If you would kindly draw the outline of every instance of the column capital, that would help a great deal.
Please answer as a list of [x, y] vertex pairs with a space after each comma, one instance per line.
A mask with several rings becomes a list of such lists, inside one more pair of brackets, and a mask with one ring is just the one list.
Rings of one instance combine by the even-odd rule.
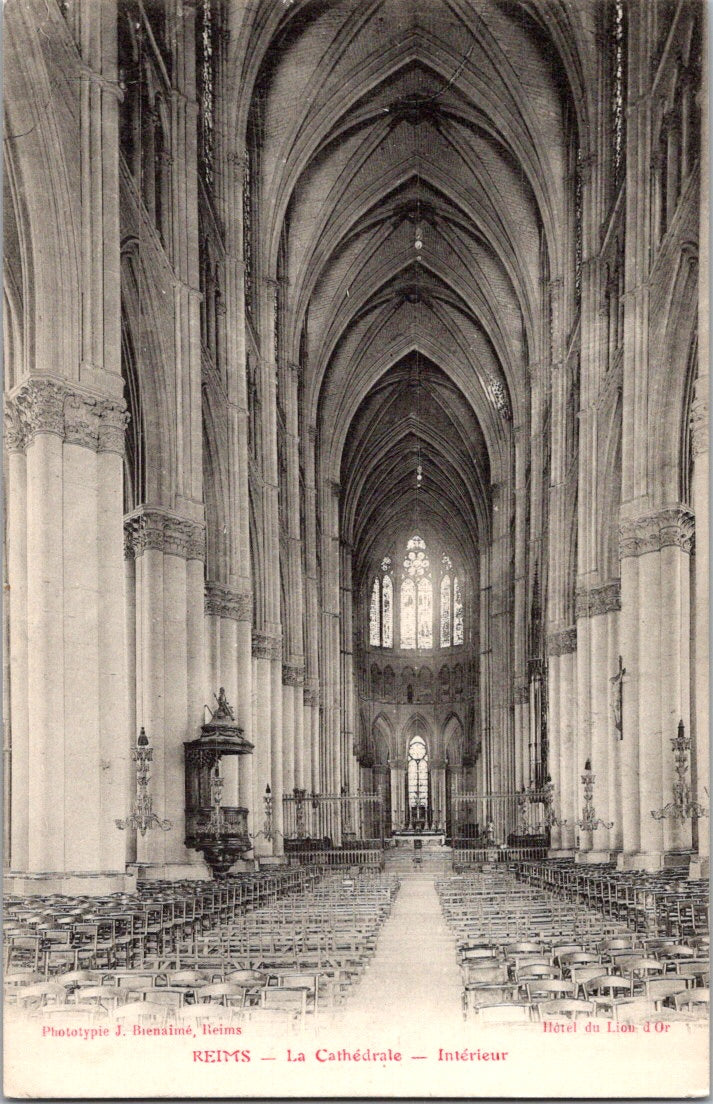
[[305, 686], [303, 690], [303, 704], [306, 706], [315, 707], [319, 706], [319, 689], [315, 686]]
[[695, 528], [693, 515], [688, 507], [678, 504], [643, 516], [623, 521], [619, 528], [619, 553], [620, 559], [632, 556], [637, 556], [669, 546], [677, 546], [687, 553], [691, 553], [693, 549]]
[[281, 660], [282, 656], [282, 640], [278, 637], [261, 633], [253, 632], [252, 637], [252, 653], [253, 657], [258, 659]]
[[304, 666], [287, 664], [282, 663], [282, 683], [287, 686], [300, 687], [304, 686]]
[[5, 446], [12, 451], [25, 451], [39, 433], [58, 435], [65, 443], [77, 444], [97, 452], [115, 452], [123, 456], [125, 430], [129, 417], [124, 399], [109, 399], [80, 389], [59, 378], [45, 377], [34, 377], [24, 381], [14, 392], [5, 396]]
[[157, 550], [167, 555], [175, 555], [187, 560], [205, 560], [205, 527], [191, 520], [161, 509], [142, 506], [124, 519], [125, 551], [125, 558], [137, 558], [148, 550]]
[[548, 639], [548, 655], [555, 656], [570, 654], [576, 651], [577, 645], [576, 627], [573, 626], [557, 632], [550, 633]]
[[[577, 619], [596, 616], [621, 609], [621, 589], [619, 580], [615, 580], [594, 588], [578, 587], [575, 597], [575, 618]], [[576, 631], [575, 633], [575, 649], [576, 647]]]
[[205, 586], [204, 612], [208, 615], [239, 621], [252, 621], [252, 594], [248, 592], [242, 592], [215, 582], [207, 582]]

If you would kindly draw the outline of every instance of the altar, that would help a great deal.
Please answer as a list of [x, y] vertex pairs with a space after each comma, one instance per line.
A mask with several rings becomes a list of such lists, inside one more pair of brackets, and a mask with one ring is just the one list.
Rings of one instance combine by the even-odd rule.
[[398, 848], [413, 850], [433, 850], [444, 846], [446, 841], [445, 833], [437, 830], [430, 830], [418, 831], [402, 829], [393, 832], [392, 837], [393, 845]]

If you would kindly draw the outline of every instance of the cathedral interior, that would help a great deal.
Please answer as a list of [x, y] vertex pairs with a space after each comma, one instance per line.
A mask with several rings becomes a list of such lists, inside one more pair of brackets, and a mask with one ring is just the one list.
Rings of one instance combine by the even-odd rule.
[[343, 854], [351, 863], [400, 852], [465, 863], [514, 856], [708, 877], [708, 353], [705, 328], [706, 196], [705, 5], [690, 0], [17, 0], [5, 6], [5, 806], [5, 886], [14, 894], [130, 892], [138, 882], [201, 880]]

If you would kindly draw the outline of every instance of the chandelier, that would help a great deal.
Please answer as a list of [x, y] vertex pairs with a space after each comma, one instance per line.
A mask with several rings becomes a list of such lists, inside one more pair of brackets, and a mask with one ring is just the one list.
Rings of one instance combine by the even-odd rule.
[[676, 777], [672, 785], [673, 800], [660, 809], [651, 811], [652, 817], [656, 820], [670, 819], [680, 822], [701, 818], [709, 815], [709, 811], [697, 801], [692, 800], [690, 784], [687, 777], [689, 768], [689, 755], [691, 747], [691, 738], [685, 735], [684, 721], [680, 719], [676, 737], [671, 739]]
[[143, 838], [147, 830], [157, 828], [166, 831], [171, 830], [172, 822], [167, 819], [160, 819], [152, 810], [152, 798], [148, 790], [148, 785], [150, 777], [149, 766], [153, 759], [153, 751], [143, 726], [138, 734], [136, 746], [132, 751], [132, 759], [135, 763], [136, 789], [133, 810], [127, 818], [114, 820], [116, 825], [120, 830], [129, 829], [138, 830]]

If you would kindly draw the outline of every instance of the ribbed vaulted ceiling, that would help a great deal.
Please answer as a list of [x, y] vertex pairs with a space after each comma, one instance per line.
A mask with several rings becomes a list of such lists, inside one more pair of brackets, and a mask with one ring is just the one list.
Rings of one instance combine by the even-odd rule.
[[263, 272], [274, 273], [283, 240], [285, 349], [304, 369], [304, 426], [317, 425], [325, 474], [343, 483], [342, 526], [363, 559], [387, 518], [394, 524], [412, 512], [415, 463], [424, 465], [420, 494], [455, 542], [475, 547], [487, 524], [489, 483], [504, 479], [513, 461], [513, 425], [526, 424], [529, 408], [529, 365], [541, 359], [550, 324], [543, 300], [543, 273], [553, 278], [565, 269], [562, 228], [568, 215], [567, 129], [577, 125], [570, 88], [580, 80], [570, 43], [577, 38], [567, 25], [570, 10], [558, 0], [512, 4], [495, 0], [315, 0], [287, 5], [255, 78], [254, 99], [260, 114]]

